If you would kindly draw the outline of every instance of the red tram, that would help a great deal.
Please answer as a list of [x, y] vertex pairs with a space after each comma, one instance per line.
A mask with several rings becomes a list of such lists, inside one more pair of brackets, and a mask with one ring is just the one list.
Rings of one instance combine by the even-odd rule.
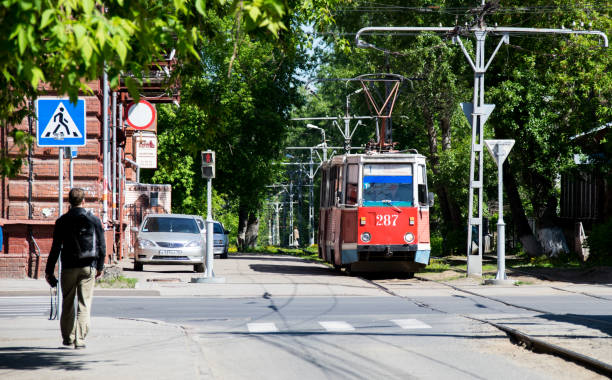
[[319, 231], [318, 236], [319, 256], [339, 269], [343, 267], [353, 271], [371, 271], [414, 272], [428, 264], [430, 255], [429, 209], [433, 204], [433, 194], [427, 191], [426, 164], [425, 156], [415, 152], [409, 153], [382, 153], [348, 154], [337, 156], [323, 163], [320, 199]]

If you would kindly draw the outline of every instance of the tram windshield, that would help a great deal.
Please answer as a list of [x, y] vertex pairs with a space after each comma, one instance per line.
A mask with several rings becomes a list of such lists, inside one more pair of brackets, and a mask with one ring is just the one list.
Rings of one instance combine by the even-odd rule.
[[413, 206], [414, 199], [413, 188], [413, 168], [412, 164], [365, 164], [363, 170], [363, 206], [400, 206], [409, 207]]
[[363, 206], [413, 206], [413, 193], [412, 176], [364, 176], [363, 181]]

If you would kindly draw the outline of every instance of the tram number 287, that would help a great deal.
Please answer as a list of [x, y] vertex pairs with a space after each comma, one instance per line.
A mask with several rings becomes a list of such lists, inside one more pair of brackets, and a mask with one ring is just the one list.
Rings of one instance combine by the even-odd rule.
[[376, 225], [379, 226], [396, 226], [397, 224], [398, 215], [383, 214], [380, 214], [376, 215]]

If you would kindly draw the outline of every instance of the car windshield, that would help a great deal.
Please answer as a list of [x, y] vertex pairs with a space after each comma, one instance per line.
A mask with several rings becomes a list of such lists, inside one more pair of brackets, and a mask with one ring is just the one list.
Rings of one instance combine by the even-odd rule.
[[412, 176], [382, 176], [364, 176], [363, 181], [363, 206], [388, 206], [392, 205], [401, 206], [413, 206], [413, 181]]
[[192, 233], [199, 233], [199, 230], [194, 219], [184, 218], [162, 217], [148, 217], [142, 229], [142, 232], [169, 232]]
[[224, 230], [221, 224], [215, 223], [214, 226], [213, 232], [216, 234], [223, 234], [224, 232]]

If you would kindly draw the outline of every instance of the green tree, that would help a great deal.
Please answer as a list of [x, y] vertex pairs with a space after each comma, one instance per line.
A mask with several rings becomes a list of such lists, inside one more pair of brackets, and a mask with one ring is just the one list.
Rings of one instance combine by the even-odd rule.
[[[609, 101], [612, 97], [610, 50], [599, 47], [599, 41], [594, 37], [544, 36], [532, 37], [512, 36], [510, 43], [501, 49], [487, 73], [485, 102], [498, 104], [485, 129], [486, 137], [513, 138], [519, 141], [508, 158], [505, 186], [512, 212], [512, 219], [516, 224], [525, 250], [535, 255], [541, 252], [528, 225], [527, 215], [537, 218], [541, 226], [554, 226], [558, 221], [556, 213], [558, 196], [554, 181], [562, 170], [571, 166], [570, 154], [578, 149], [569, 137], [607, 123], [612, 119]], [[416, 1], [407, 6], [401, 1], [378, 2], [375, 8], [366, 2], [358, 1], [336, 9], [334, 28], [320, 28], [327, 40], [324, 75], [346, 77], [368, 72], [390, 71], [408, 76], [421, 76], [423, 80], [414, 83], [415, 91], [399, 99], [394, 114], [407, 116], [394, 122], [394, 138], [403, 147], [412, 147], [429, 152], [430, 165], [434, 170], [430, 179], [436, 189], [444, 223], [456, 220], [448, 211], [461, 209], [456, 215], [465, 215], [467, 170], [463, 181], [450, 175], [468, 164], [461, 152], [469, 152], [469, 138], [459, 140], [461, 147], [450, 136], [464, 137], [465, 125], [454, 104], [471, 99], [465, 90], [471, 88], [473, 77], [458, 46], [450, 46], [450, 39], [441, 40], [436, 37], [401, 36], [389, 33], [367, 36], [368, 42], [374, 43], [380, 49], [355, 49], [350, 35], [363, 26], [397, 26], [474, 25], [478, 12], [469, 11], [479, 5], [466, 1], [444, 1], [434, 6], [424, 1]], [[566, 0], [526, 2], [522, 0], [504, 2], [503, 9], [493, 10], [483, 20], [489, 25], [517, 25], [525, 27], [552, 28], [561, 26], [602, 30], [611, 36], [612, 28], [609, 7], [584, 1], [577, 2]], [[345, 96], [325, 83], [313, 101], [329, 105], [330, 109], [341, 109]], [[491, 34], [487, 47], [488, 54], [494, 48]], [[471, 51], [468, 34], [464, 34], [464, 42]]]
[[[18, 124], [32, 111], [27, 102], [50, 88], [75, 100], [80, 92], [90, 92], [86, 82], [99, 78], [106, 69], [112, 87], [118, 86], [120, 75], [126, 72], [137, 73], [146, 72], [152, 63], [160, 59], [163, 54], [175, 49], [182, 65], [200, 59], [196, 49], [200, 41], [226, 32], [212, 22], [216, 15], [232, 15], [245, 33], [260, 34], [265, 30], [274, 37], [285, 27], [283, 19], [287, 14], [287, 4], [282, 0], [244, 0], [237, 2], [222, 0], [158, 0], [154, 1], [142, 0], [129, 1], [119, 0], [5, 0], [0, 7], [0, 123], [7, 127]], [[0, 172], [3, 176], [15, 174], [27, 146], [32, 140], [12, 131], [13, 142], [17, 147], [17, 155], [0, 154]], [[133, 96], [138, 99], [138, 78], [128, 77], [127, 84]]]

